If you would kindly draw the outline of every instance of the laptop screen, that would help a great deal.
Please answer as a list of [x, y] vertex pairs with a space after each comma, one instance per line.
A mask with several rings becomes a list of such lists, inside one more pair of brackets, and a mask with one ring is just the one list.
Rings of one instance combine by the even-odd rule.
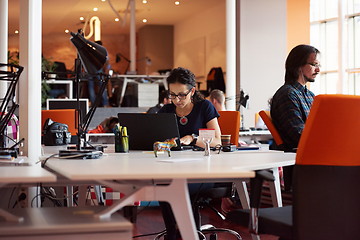
[[[121, 126], [127, 127], [127, 131], [129, 136], [129, 150], [153, 150], [153, 143], [157, 141], [163, 141], [171, 138], [178, 137], [177, 144], [180, 149], [179, 138], [179, 134], [177, 122], [175, 114], [171, 113], [152, 114], [138, 113], [118, 113], [119, 122]], [[171, 150], [177, 150], [174, 146]]]

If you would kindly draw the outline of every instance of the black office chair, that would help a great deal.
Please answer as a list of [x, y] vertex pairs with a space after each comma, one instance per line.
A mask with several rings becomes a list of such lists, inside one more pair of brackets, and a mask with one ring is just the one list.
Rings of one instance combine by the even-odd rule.
[[[360, 239], [360, 230], [358, 226], [360, 221], [360, 189], [354, 183], [359, 181], [360, 171], [360, 149], [358, 145], [358, 138], [360, 131], [360, 97], [347, 95], [320, 95], [315, 97], [311, 110], [301, 137], [297, 152], [293, 178], [293, 207], [259, 209], [259, 198], [263, 179], [272, 180], [268, 173], [257, 173], [256, 178], [251, 180], [252, 187], [250, 198], [251, 203], [250, 218], [250, 232], [256, 235], [263, 233], [279, 236], [281, 240], [295, 239], [300, 240], [351, 239]], [[236, 210], [228, 213], [228, 219], [241, 225], [248, 225], [249, 211]], [[335, 116], [341, 116], [335, 121], [330, 121], [328, 116]], [[336, 142], [342, 143], [339, 147], [334, 144]]]
[[226, 217], [222, 213], [212, 206], [211, 201], [215, 199], [220, 199], [226, 197], [232, 197], [233, 193], [233, 183], [215, 183], [214, 187], [201, 192], [194, 203], [193, 208], [194, 216], [197, 228], [201, 233], [205, 235], [210, 234], [209, 240], [217, 240], [217, 233], [228, 233], [233, 235], [237, 239], [242, 240], [241, 236], [235, 231], [230, 229], [218, 228], [212, 225], [208, 224], [201, 226], [201, 214], [200, 212], [202, 208], [208, 207], [218, 215], [221, 219], [225, 221]]

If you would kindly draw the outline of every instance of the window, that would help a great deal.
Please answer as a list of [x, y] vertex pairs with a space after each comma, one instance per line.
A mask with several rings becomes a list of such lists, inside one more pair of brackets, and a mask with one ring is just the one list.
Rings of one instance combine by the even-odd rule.
[[311, 44], [319, 49], [321, 53], [320, 60], [322, 66], [320, 76], [314, 84], [310, 88], [317, 94], [325, 93], [329, 94], [334, 93], [353, 94], [360, 95], [360, 0], [311, 0], [310, 3], [310, 40]]

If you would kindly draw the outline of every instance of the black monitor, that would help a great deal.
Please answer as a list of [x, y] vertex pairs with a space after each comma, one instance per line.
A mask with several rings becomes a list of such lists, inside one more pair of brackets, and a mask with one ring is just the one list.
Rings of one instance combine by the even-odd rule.
[[[46, 106], [47, 110], [56, 109], [78, 109], [77, 104], [77, 99], [47, 99], [47, 104]], [[83, 119], [87, 113], [89, 109], [89, 100], [87, 99], [79, 99], [81, 115], [81, 121], [83, 121]]]
[[139, 113], [118, 113], [119, 122], [121, 126], [127, 127], [127, 132], [129, 135], [129, 150], [153, 150], [153, 143], [157, 141], [163, 141], [172, 138], [177, 137], [177, 147], [173, 147], [172, 150], [180, 150], [179, 134], [176, 116], [172, 113], [151, 114]]

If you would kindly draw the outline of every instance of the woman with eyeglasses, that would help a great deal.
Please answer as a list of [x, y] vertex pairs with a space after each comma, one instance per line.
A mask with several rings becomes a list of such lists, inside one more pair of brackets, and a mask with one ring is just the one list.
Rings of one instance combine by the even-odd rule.
[[169, 90], [169, 97], [172, 101], [172, 104], [164, 105], [159, 111], [159, 113], [175, 113], [177, 117], [180, 136], [180, 144], [187, 145], [193, 144], [203, 148], [205, 144], [201, 141], [197, 141], [197, 137], [199, 133], [199, 129], [205, 128], [210, 129], [215, 129], [215, 137], [210, 144], [213, 147], [221, 143], [221, 133], [217, 118], [220, 116], [210, 101], [204, 99], [200, 93], [195, 89], [196, 83], [194, 74], [187, 69], [179, 67], [172, 70], [167, 79]]
[[[188, 145], [192, 144], [200, 147], [204, 147], [204, 143], [196, 140], [199, 133], [199, 129], [207, 128], [208, 129], [215, 129], [215, 137], [210, 144], [212, 147], [221, 144], [221, 133], [217, 118], [220, 116], [213, 105], [210, 101], [204, 99], [200, 93], [195, 89], [196, 83], [194, 74], [187, 69], [179, 67], [172, 70], [167, 79], [169, 90], [169, 97], [172, 101], [172, 104], [165, 105], [160, 109], [158, 113], [175, 113], [177, 117], [180, 137], [180, 143], [184, 145]], [[179, 239], [179, 233], [176, 226], [176, 222], [170, 206], [167, 202], [160, 202], [163, 216], [165, 222], [166, 230], [165, 240], [174, 240]], [[191, 202], [195, 202], [197, 197], [203, 191], [213, 187], [215, 183], [192, 183], [188, 185]]]

